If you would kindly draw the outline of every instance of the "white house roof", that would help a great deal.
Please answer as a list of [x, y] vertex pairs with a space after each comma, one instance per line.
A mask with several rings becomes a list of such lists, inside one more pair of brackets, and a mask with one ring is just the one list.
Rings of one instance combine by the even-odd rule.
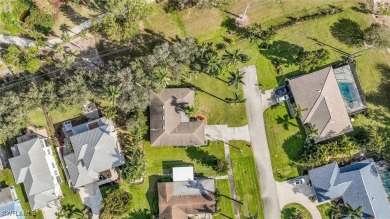
[[185, 181], [194, 180], [194, 171], [193, 167], [174, 167], [173, 170], [173, 180], [174, 182], [179, 181]]

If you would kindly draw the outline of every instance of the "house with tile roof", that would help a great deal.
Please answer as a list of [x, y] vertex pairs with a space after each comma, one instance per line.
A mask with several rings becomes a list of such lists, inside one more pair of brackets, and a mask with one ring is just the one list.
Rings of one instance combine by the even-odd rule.
[[172, 174], [173, 182], [162, 182], [158, 183], [159, 218], [162, 219], [177, 219], [200, 218], [212, 218], [212, 214], [216, 212], [215, 185], [215, 179], [194, 179], [193, 173], [194, 173], [193, 167], [174, 167], [172, 170]]
[[386, 193], [381, 181], [381, 179], [373, 159], [367, 159], [344, 167], [339, 167], [336, 162], [310, 170], [309, 173], [309, 177], [316, 194], [319, 203], [335, 199], [340, 198], [346, 203], [350, 204], [355, 209], [362, 206], [363, 218], [368, 218], [385, 219], [390, 217], [390, 208]]
[[48, 206], [49, 203], [63, 196], [59, 184], [61, 182], [57, 166], [51, 149], [45, 138], [39, 136], [23, 142], [20, 142], [11, 149], [14, 157], [9, 159], [9, 161], [16, 184], [23, 183], [28, 200], [32, 210], [36, 210]]
[[318, 134], [313, 137], [314, 142], [320, 142], [352, 131], [353, 129], [345, 103], [346, 93], [351, 91], [346, 89], [345, 95], [342, 95], [333, 67], [328, 67], [318, 71], [288, 80], [288, 85], [296, 105], [303, 109], [302, 113], [300, 117], [301, 122], [305, 125], [312, 124], [318, 130]]
[[193, 106], [195, 99], [195, 94], [194, 90], [187, 88], [170, 88], [165, 90], [159, 94], [152, 92], [150, 95], [151, 102], [150, 107], [150, 141], [152, 146], [192, 146], [205, 145], [204, 128], [204, 121], [191, 121], [183, 111], [184, 107]]

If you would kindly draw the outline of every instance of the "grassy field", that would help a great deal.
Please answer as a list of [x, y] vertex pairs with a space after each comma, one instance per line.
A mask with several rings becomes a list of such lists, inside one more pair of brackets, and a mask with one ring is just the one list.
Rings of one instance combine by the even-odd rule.
[[[260, 194], [260, 187], [258, 183], [257, 172], [252, 150], [251, 148], [247, 146], [247, 142], [243, 141], [230, 141], [230, 149], [234, 179], [238, 201], [244, 203], [241, 205], [239, 205], [240, 213], [241, 217], [246, 217], [250, 216], [249, 214], [253, 215], [257, 213], [259, 214], [260, 218], [264, 218], [263, 215], [263, 211], [262, 202]], [[238, 150], [241, 149], [242, 153]], [[248, 208], [249, 212], [246, 212]]]
[[81, 106], [79, 107], [72, 106], [70, 107], [66, 107], [58, 109], [52, 110], [50, 113], [53, 120], [53, 124], [54, 124], [65, 121], [70, 119], [75, 118], [82, 115], [82, 110]]
[[216, 185], [216, 188], [219, 192], [220, 196], [220, 200], [217, 206], [221, 209], [219, 213], [213, 218], [219, 219], [230, 218], [234, 218], [234, 214], [233, 205], [231, 198], [231, 192], [230, 188], [229, 181], [228, 179], [221, 179], [215, 181]]
[[225, 161], [223, 143], [213, 142], [208, 147], [191, 147], [187, 148], [171, 147], [153, 147], [147, 142], [145, 142], [144, 148], [147, 161], [147, 174], [143, 183], [139, 185], [129, 186], [124, 183], [120, 184], [120, 188], [130, 192], [135, 200], [132, 204], [130, 211], [135, 211], [147, 209], [151, 210], [152, 213], [158, 213], [157, 184], [158, 180], [162, 178], [162, 174], [170, 171], [172, 167], [179, 166], [188, 166], [193, 165], [197, 174], [202, 174], [205, 176], [211, 176], [222, 175], [213, 169], [212, 164], [216, 157], [217, 158]]
[[312, 219], [312, 217], [310, 213], [305, 207], [300, 204], [296, 203], [292, 203], [287, 205], [282, 209], [282, 219], [289, 219], [294, 218], [294, 211], [296, 212], [300, 212], [302, 217], [300, 218], [305, 219]]
[[274, 176], [277, 181], [284, 181], [289, 178], [295, 177], [299, 175], [299, 173], [296, 167], [290, 164], [290, 161], [296, 160], [299, 156], [303, 149], [303, 144], [305, 137], [304, 132], [299, 129], [302, 129], [297, 120], [289, 115], [287, 108], [284, 104], [276, 106], [267, 109], [264, 113], [264, 121], [266, 125], [266, 130]]
[[322, 218], [323, 219], [330, 219], [331, 217], [330, 215], [331, 211], [330, 213], [331, 209], [331, 204], [329, 203], [325, 203], [327, 204], [323, 204], [318, 206], [317, 207], [321, 214]]

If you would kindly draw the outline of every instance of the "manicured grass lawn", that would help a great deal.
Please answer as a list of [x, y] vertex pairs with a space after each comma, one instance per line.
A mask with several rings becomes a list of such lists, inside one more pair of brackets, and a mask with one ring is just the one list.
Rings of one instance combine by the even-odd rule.
[[292, 203], [287, 205], [282, 209], [282, 219], [290, 219], [294, 217], [294, 210], [301, 213], [302, 219], [312, 219], [312, 217], [310, 213], [305, 207], [300, 204], [296, 203]]
[[264, 112], [264, 119], [269, 147], [274, 176], [277, 181], [284, 181], [288, 179], [299, 175], [298, 169], [289, 163], [293, 161], [297, 159], [303, 150], [303, 144], [305, 137], [304, 132], [300, 130], [300, 126], [297, 120], [289, 115], [287, 108], [283, 103], [282, 105], [275, 106], [268, 109]]
[[317, 207], [321, 214], [322, 218], [323, 219], [330, 219], [331, 217], [330, 218], [331, 208], [331, 204], [329, 203], [325, 203], [327, 204], [323, 204], [318, 206]]
[[77, 106], [66, 106], [63, 108], [61, 108], [53, 110], [50, 113], [53, 120], [53, 124], [54, 124], [65, 121], [70, 119], [75, 118], [82, 115], [82, 106], [77, 107]]
[[220, 200], [218, 204], [218, 207], [222, 210], [215, 217], [216, 219], [233, 218], [234, 218], [234, 214], [233, 205], [231, 198], [231, 192], [230, 188], [229, 181], [228, 179], [221, 179], [215, 181], [216, 188], [218, 191], [220, 195]]
[[34, 111], [30, 112], [28, 116], [30, 119], [29, 123], [30, 122], [33, 126], [34, 125], [38, 127], [42, 127], [47, 129], [48, 127], [43, 110], [40, 108], [39, 108]]
[[82, 202], [80, 197], [78, 193], [74, 193], [70, 188], [64, 181], [60, 186], [64, 196], [60, 201], [62, 207], [69, 208], [73, 209], [73, 213], [71, 217], [79, 218], [81, 216], [77, 213], [83, 212], [82, 211], [85, 207]]
[[[243, 141], [230, 141], [230, 150], [235, 184], [236, 188], [236, 192], [238, 201], [244, 203], [241, 205], [239, 205], [240, 213], [241, 217], [248, 217], [249, 213], [253, 215], [257, 213], [259, 214], [260, 218], [264, 218], [263, 214], [263, 210], [262, 201], [260, 194], [260, 187], [258, 181], [257, 172], [252, 149], [246, 145], [249, 143]], [[247, 213], [246, 207], [249, 211]], [[241, 149], [242, 153], [238, 150]]]
[[179, 166], [186, 166], [193, 165], [197, 174], [202, 174], [205, 176], [211, 176], [222, 175], [214, 170], [211, 165], [216, 157], [217, 158], [225, 161], [223, 143], [215, 142], [210, 143], [210, 146], [204, 147], [187, 147], [183, 148], [175, 147], [154, 147], [150, 146], [149, 142], [145, 142], [144, 147], [147, 163], [147, 174], [142, 184], [138, 185], [130, 186], [125, 183], [120, 183], [119, 187], [131, 193], [133, 200], [130, 211], [135, 211], [147, 209], [151, 210], [152, 213], [157, 213], [158, 211], [157, 184], [158, 180], [162, 178], [162, 174], [169, 172], [172, 167]]
[[[1, 171], [0, 172], [0, 188], [2, 188], [10, 186], [14, 186], [16, 192], [21, 205], [24, 212], [32, 212], [30, 206], [28, 202], [27, 196], [24, 189], [22, 184], [15, 184], [15, 183], [12, 172], [10, 169], [5, 169]], [[36, 218], [40, 219], [43, 218], [42, 212], [38, 210], [36, 212], [35, 210], [36, 216]], [[26, 216], [26, 219], [30, 219], [34, 217], [31, 216]]]
[[[227, 82], [228, 75], [220, 75], [220, 80], [213, 77], [210, 77], [205, 74], [199, 74], [189, 82], [198, 88], [196, 96], [196, 107], [198, 108], [199, 112], [207, 116], [209, 124], [227, 124], [228, 126], [235, 127], [242, 126], [247, 124], [247, 116], [245, 106], [245, 104], [232, 105], [225, 102], [225, 98], [233, 98], [233, 92], [235, 92], [235, 88], [227, 86]], [[242, 91], [240, 88], [238, 92], [242, 96]]]

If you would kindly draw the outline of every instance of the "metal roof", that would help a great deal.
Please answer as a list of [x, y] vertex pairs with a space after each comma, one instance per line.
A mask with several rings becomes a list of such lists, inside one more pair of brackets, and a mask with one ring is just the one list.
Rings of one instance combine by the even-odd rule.
[[390, 215], [390, 207], [379, 175], [372, 158], [343, 167], [339, 168], [336, 162], [309, 171], [309, 176], [317, 196], [318, 201], [321, 202], [335, 198], [342, 197], [344, 201], [349, 204], [355, 209], [361, 206], [362, 208], [364, 218], [370, 217], [374, 217], [379, 219], [386, 218]]

